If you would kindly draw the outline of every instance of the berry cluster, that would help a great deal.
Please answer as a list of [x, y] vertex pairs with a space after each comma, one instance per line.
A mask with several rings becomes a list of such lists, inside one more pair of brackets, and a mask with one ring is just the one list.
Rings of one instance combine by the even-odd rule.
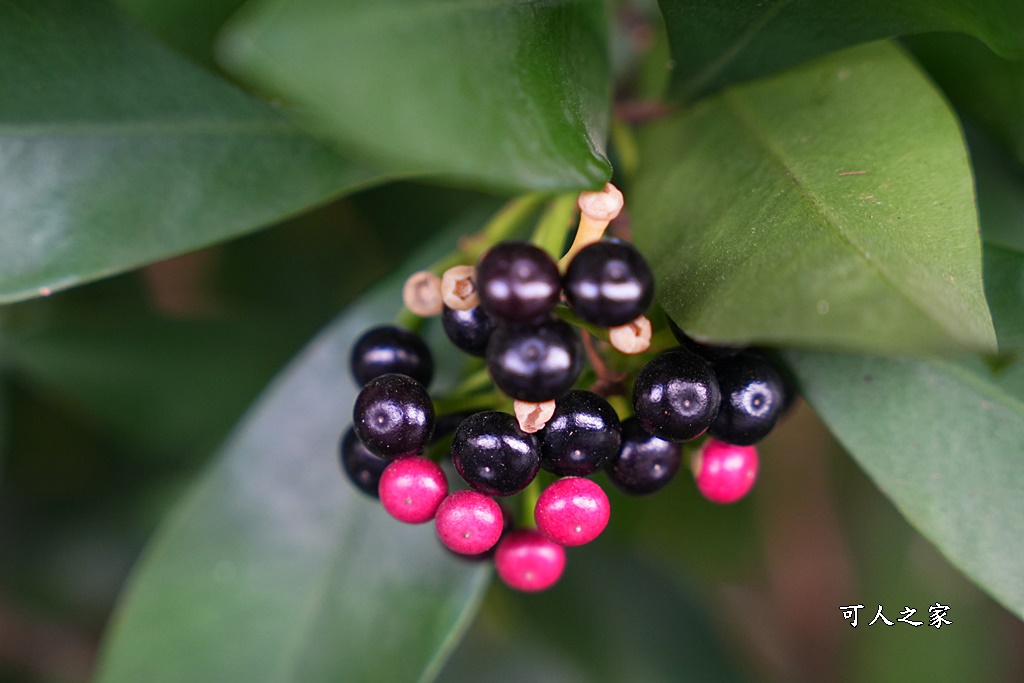
[[[389, 325], [369, 329], [353, 345], [350, 362], [353, 377], [362, 388], [354, 405], [353, 424], [341, 439], [341, 463], [352, 482], [398, 520], [416, 525], [434, 520], [439, 539], [451, 551], [470, 558], [493, 557], [499, 576], [511, 587], [526, 591], [544, 590], [560, 578], [565, 562], [564, 548], [591, 542], [604, 530], [610, 518], [609, 500], [602, 487], [587, 477], [603, 471], [617, 488], [630, 495], [648, 495], [666, 486], [680, 468], [682, 443], [710, 433], [692, 462], [698, 488], [709, 500], [727, 504], [745, 495], [756, 477], [757, 455], [752, 445], [768, 433], [784, 408], [787, 385], [768, 359], [756, 352], [699, 345], [672, 326], [682, 346], [659, 353], [638, 371], [633, 387], [632, 416], [622, 421], [607, 397], [623, 392], [625, 375], [611, 377], [589, 337], [585, 350], [577, 325], [608, 328], [612, 346], [628, 354], [644, 353], [650, 345], [651, 325], [645, 315], [654, 298], [653, 276], [645, 259], [629, 242], [596, 238], [578, 245], [588, 215], [581, 197], [584, 216], [575, 242], [560, 267], [545, 251], [528, 242], [504, 241], [487, 250], [475, 265], [449, 268], [441, 279], [430, 273], [415, 274], [407, 283], [404, 297], [409, 308], [422, 315], [439, 313], [447, 338], [463, 352], [483, 358], [492, 383], [513, 401], [513, 410], [495, 410], [496, 405], [438, 417], [428, 390], [435, 366], [429, 349], [418, 335]], [[576, 389], [587, 356], [599, 379], [592, 391]], [[468, 489], [449, 491], [449, 476], [436, 461], [451, 464]], [[519, 523], [495, 500], [512, 496], [521, 502]], [[589, 219], [603, 230], [609, 220]], [[450, 436], [450, 448], [434, 453]]]

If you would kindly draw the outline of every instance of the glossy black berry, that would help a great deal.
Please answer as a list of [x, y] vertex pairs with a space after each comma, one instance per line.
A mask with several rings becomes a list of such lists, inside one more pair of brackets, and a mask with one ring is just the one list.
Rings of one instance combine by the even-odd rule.
[[684, 349], [676, 349], [659, 354], [641, 370], [635, 381], [633, 395], [634, 411], [637, 418], [647, 431], [663, 439], [676, 442], [693, 439], [705, 432], [716, 416], [721, 398], [719, 386], [710, 364], [698, 356]]
[[733, 357], [743, 349], [738, 347], [720, 346], [702, 343], [697, 341], [685, 334], [679, 326], [669, 318], [668, 320], [669, 326], [673, 334], [681, 346], [687, 350], [700, 356], [709, 362], [713, 363], [719, 360]]
[[578, 334], [572, 326], [561, 320], [551, 320], [535, 327], [521, 326], [498, 327], [492, 334], [486, 358], [488, 370], [496, 385], [511, 398], [532, 402], [539, 402], [558, 398], [572, 387], [582, 370], [582, 346]]
[[709, 433], [717, 439], [730, 444], [746, 446], [758, 442], [769, 433], [784, 410], [786, 389], [783, 377], [771, 362], [761, 354], [753, 351], [744, 351], [731, 358], [714, 363], [714, 370], [718, 380], [722, 397], [718, 414], [709, 429]]
[[353, 423], [356, 434], [370, 452], [383, 457], [395, 458], [420, 453], [429, 442], [434, 426], [434, 408], [430, 397], [424, 386], [409, 376], [398, 374], [387, 374], [375, 378], [366, 384], [356, 399], [353, 414]]
[[540, 444], [536, 436], [523, 432], [519, 427], [515, 417], [509, 414], [495, 411], [488, 411], [470, 416], [463, 421], [456, 431], [452, 446], [452, 458], [456, 469], [462, 478], [475, 490], [490, 496], [508, 496], [521, 491], [532, 481], [538, 472], [540, 459]]
[[469, 354], [481, 357], [485, 356], [488, 342], [494, 327], [493, 320], [480, 305], [467, 310], [456, 310], [444, 305], [441, 316], [443, 328], [450, 341], [458, 348]]
[[381, 475], [385, 468], [390, 462], [371, 453], [359, 439], [353, 427], [349, 427], [345, 432], [340, 443], [340, 459], [343, 470], [355, 486], [364, 493], [375, 498], [379, 498], [378, 487]]
[[622, 443], [620, 451], [607, 463], [606, 470], [609, 478], [616, 487], [625, 493], [632, 495], [646, 495], [656, 492], [668, 484], [676, 474], [680, 466], [682, 449], [681, 444], [664, 440], [647, 432], [636, 418], [632, 417], [622, 423]]
[[609, 458], [618, 453], [620, 445], [620, 422], [615, 411], [605, 399], [590, 391], [574, 390], [557, 400], [554, 413], [541, 432], [541, 467], [561, 476], [586, 476], [602, 468]]
[[565, 295], [574, 312], [586, 321], [605, 327], [625, 325], [646, 312], [653, 300], [654, 290], [654, 279], [651, 270], [642, 254], [630, 243], [609, 239], [593, 243], [583, 248], [569, 264], [564, 279]]
[[489, 314], [501, 322], [510, 323], [531, 323], [544, 320], [557, 303], [561, 293], [561, 277], [554, 260], [543, 250], [526, 242], [511, 241], [498, 244], [483, 256], [477, 266], [477, 287], [482, 305]]
[[353, 345], [350, 357], [350, 369], [358, 385], [363, 386], [373, 378], [392, 373], [408, 375], [428, 387], [434, 374], [434, 364], [430, 350], [419, 335], [393, 326], [379, 326], [367, 330]]

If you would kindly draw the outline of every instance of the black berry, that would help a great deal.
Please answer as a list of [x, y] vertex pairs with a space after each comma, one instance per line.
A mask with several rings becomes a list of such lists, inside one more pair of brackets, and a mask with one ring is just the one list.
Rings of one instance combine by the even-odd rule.
[[548, 254], [539, 248], [526, 242], [509, 241], [498, 244], [483, 256], [477, 266], [477, 286], [482, 305], [488, 313], [502, 322], [511, 323], [530, 323], [542, 321], [558, 302], [561, 291], [561, 278], [556, 264]]
[[442, 324], [445, 332], [449, 339], [456, 347], [469, 354], [481, 357], [485, 356], [488, 342], [494, 327], [494, 322], [480, 305], [467, 310], [457, 310], [444, 306], [442, 312]]
[[340, 443], [340, 459], [343, 470], [355, 486], [364, 493], [375, 498], [379, 497], [378, 486], [382, 472], [390, 462], [371, 453], [359, 439], [353, 427], [349, 427], [345, 432]]
[[653, 301], [654, 289], [654, 277], [643, 255], [630, 243], [609, 239], [593, 243], [583, 248], [569, 264], [564, 279], [565, 295], [571, 307], [582, 319], [600, 326], [611, 327], [625, 325], [644, 313]]
[[783, 377], [767, 358], [755, 351], [744, 351], [731, 358], [714, 363], [714, 369], [722, 394], [721, 404], [717, 416], [709, 428], [709, 433], [720, 441], [736, 445], [752, 445], [767, 436], [784, 410], [786, 389]]
[[395, 458], [419, 453], [428, 444], [434, 427], [434, 408], [429, 395], [423, 385], [410, 377], [398, 374], [387, 374], [370, 380], [357, 397], [353, 412], [353, 421], [356, 434], [370, 452], [383, 457]]
[[363, 386], [371, 380], [382, 375], [392, 373], [408, 375], [428, 387], [434, 374], [434, 364], [430, 350], [419, 335], [393, 326], [378, 326], [367, 331], [356, 341], [352, 348], [350, 358], [350, 369], [358, 385]]
[[490, 496], [508, 496], [521, 491], [533, 480], [539, 470], [540, 450], [539, 440], [534, 435], [525, 433], [520, 429], [514, 416], [496, 411], [488, 411], [470, 416], [463, 421], [456, 431], [452, 446], [452, 459], [458, 473], [475, 490]]
[[605, 399], [590, 391], [574, 390], [557, 400], [554, 413], [540, 434], [541, 442], [541, 467], [561, 476], [586, 476], [602, 468], [607, 460], [618, 453], [620, 445], [620, 422], [615, 411]]
[[622, 423], [622, 443], [620, 451], [608, 462], [606, 469], [609, 478], [615, 486], [625, 493], [632, 495], [646, 495], [656, 492], [669, 483], [678, 471], [681, 460], [681, 444], [664, 440], [647, 432], [636, 418], [632, 417]]
[[685, 334], [679, 326], [669, 318], [668, 320], [669, 326], [673, 334], [681, 346], [692, 353], [697, 354], [709, 362], [713, 362], [734, 356], [743, 349], [736, 347], [720, 346], [702, 343], [697, 341]]
[[635, 415], [645, 429], [652, 434], [668, 441], [686, 441], [697, 437], [707, 430], [717, 413], [721, 398], [720, 390], [710, 364], [698, 356], [683, 349], [675, 349], [656, 356], [639, 373], [634, 384], [633, 399]]
[[537, 327], [518, 326], [498, 327], [492, 334], [487, 353], [487, 367], [496, 385], [505, 393], [515, 399], [532, 402], [540, 402], [557, 398], [570, 389], [582, 371], [582, 346], [578, 335], [572, 326], [561, 320], [551, 320]]

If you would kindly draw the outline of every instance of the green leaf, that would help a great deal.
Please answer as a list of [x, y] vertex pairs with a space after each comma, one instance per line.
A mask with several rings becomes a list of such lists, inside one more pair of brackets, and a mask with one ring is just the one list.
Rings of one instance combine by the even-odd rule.
[[1024, 58], [1024, 5], [1016, 0], [975, 0], [969, 3], [953, 0], [775, 0], [768, 2], [710, 2], [706, 0], [659, 0], [665, 19], [674, 59], [673, 85], [676, 92], [688, 99], [735, 82], [748, 80], [842, 48], [883, 38], [934, 31], [963, 32], [984, 40], [994, 50], [1007, 57]]
[[785, 354], [800, 383], [800, 390], [844, 446], [907, 519], [956, 566], [1017, 616], [1024, 617], [1024, 585], [1020, 580], [1020, 567], [1024, 559], [1020, 538], [1024, 532], [1024, 508], [1019, 500], [1024, 481], [1024, 380], [1024, 367], [1019, 363], [996, 379], [983, 366], [914, 360], [892, 360], [820, 353], [793, 352]]
[[356, 391], [346, 367], [352, 339], [368, 326], [389, 319], [400, 299], [401, 282], [393, 282], [337, 319], [273, 383], [226, 446], [215, 465], [166, 522], [133, 578], [105, 647], [98, 680], [102, 683], [135, 682], [226, 681], [431, 680], [457, 641], [490, 580], [489, 567], [457, 560], [440, 546], [431, 527], [401, 525], [347, 482], [337, 463], [337, 440], [349, 420]]
[[248, 4], [226, 27], [220, 55], [227, 68], [259, 87], [300, 105], [310, 123], [346, 150], [379, 163], [410, 166], [425, 174], [441, 174], [468, 182], [510, 189], [571, 190], [601, 186], [611, 173], [603, 152], [610, 96], [605, 9], [602, 3], [584, 0], [550, 3], [530, 3], [502, 0], [469, 3], [438, 0], [265, 0]]
[[640, 141], [642, 164], [630, 202], [635, 241], [656, 271], [659, 303], [688, 332], [708, 339], [884, 352], [943, 352], [964, 348], [993, 350], [994, 334], [982, 287], [980, 250], [970, 168], [957, 123], [942, 100], [901, 50], [880, 42], [835, 54], [781, 75], [728, 90], [644, 131]]
[[952, 35], [916, 36], [907, 42], [915, 57], [936, 81], [961, 114], [971, 121], [978, 123], [1020, 163], [1024, 165], [1024, 62], [1005, 60], [994, 54], [982, 44], [968, 37]]
[[229, 17], [245, 4], [245, 0], [114, 0], [116, 4], [170, 45], [184, 54], [209, 67], [216, 67], [214, 46], [216, 36]]
[[95, 1], [51, 0], [23, 3], [0, 0], [0, 24], [5, 30], [0, 45], [0, 208], [0, 301], [16, 300], [59, 289], [243, 234], [382, 177], [380, 173], [342, 159], [293, 127], [282, 116], [219, 79], [182, 60], [117, 17], [106, 5]]

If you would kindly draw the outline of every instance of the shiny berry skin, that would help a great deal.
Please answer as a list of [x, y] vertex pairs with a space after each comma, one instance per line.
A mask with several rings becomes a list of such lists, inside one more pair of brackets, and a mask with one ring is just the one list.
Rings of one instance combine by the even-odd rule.
[[499, 505], [489, 497], [474, 491], [455, 491], [444, 499], [436, 510], [435, 523], [438, 535], [444, 545], [454, 552], [465, 555], [476, 555], [491, 549], [500, 539], [504, 526], [504, 515]]
[[786, 389], [783, 377], [771, 362], [761, 354], [751, 351], [744, 351], [731, 358], [714, 363], [714, 370], [720, 386], [722, 397], [718, 414], [709, 429], [709, 434], [718, 440], [737, 445], [751, 445], [766, 437], [778, 420], [784, 410]]
[[549, 540], [535, 530], [520, 530], [507, 533], [499, 543], [494, 556], [496, 571], [503, 582], [513, 589], [526, 592], [535, 592], [545, 590], [554, 585], [562, 575], [565, 565], [565, 551], [561, 546]]
[[541, 467], [561, 476], [586, 476], [604, 467], [607, 460], [618, 453], [621, 441], [620, 422], [615, 411], [605, 399], [590, 391], [574, 390], [557, 400], [554, 413], [539, 435], [541, 440]]
[[340, 459], [343, 470], [355, 486], [364, 493], [374, 498], [379, 498], [378, 485], [382, 473], [390, 461], [379, 457], [370, 452], [358, 438], [353, 427], [349, 427], [345, 432], [340, 443]]
[[582, 370], [582, 346], [579, 336], [573, 327], [561, 320], [550, 320], [536, 327], [519, 326], [499, 327], [492, 333], [487, 352], [487, 368], [497, 387], [514, 399], [532, 402], [540, 402], [558, 398], [572, 387]]
[[393, 458], [417, 454], [428, 444], [434, 427], [434, 406], [424, 386], [407, 375], [388, 374], [373, 379], [363, 388], [356, 400], [353, 411], [353, 421], [356, 434], [370, 452], [383, 457]]
[[434, 518], [436, 510], [448, 493], [447, 479], [439, 466], [431, 460], [421, 457], [406, 457], [391, 462], [384, 471], [380, 479], [379, 490], [380, 499], [383, 507], [391, 516], [400, 521], [411, 524], [418, 524], [427, 522]]
[[683, 349], [675, 349], [658, 355], [639, 371], [634, 384], [633, 399], [635, 415], [645, 429], [652, 434], [666, 440], [679, 442], [693, 439], [705, 432], [717, 414], [721, 398], [719, 387], [710, 364], [698, 356]]
[[663, 488], [675, 477], [681, 462], [681, 446], [677, 443], [664, 440], [652, 435], [645, 430], [636, 418], [632, 417], [622, 423], [622, 443], [620, 451], [607, 463], [606, 470], [609, 478], [617, 488], [627, 494], [639, 496], [653, 493]]
[[729, 444], [708, 438], [693, 460], [693, 471], [697, 486], [704, 497], [713, 502], [723, 504], [733, 503], [745, 496], [755, 483], [759, 463], [756, 448], [752, 446], [741, 446]]
[[434, 364], [431, 352], [419, 335], [393, 326], [378, 326], [363, 333], [352, 347], [350, 355], [350, 370], [358, 385], [363, 386], [376, 377], [386, 374], [403, 374], [411, 377], [428, 387], [434, 375]]
[[526, 487], [535, 477], [539, 469], [540, 445], [536, 436], [523, 432], [519, 427], [515, 416], [494, 410], [475, 414], [465, 419], [456, 430], [452, 444], [452, 459], [457, 471], [470, 487], [481, 493], [492, 496], [507, 496], [517, 493]]
[[459, 349], [471, 355], [482, 357], [486, 355], [487, 345], [494, 327], [494, 322], [480, 305], [467, 310], [458, 310], [443, 306], [441, 318], [443, 329], [451, 342]]
[[561, 293], [561, 277], [556, 263], [546, 252], [528, 242], [506, 241], [491, 248], [480, 260], [477, 266], [477, 286], [482, 306], [492, 316], [503, 323], [533, 323], [544, 320], [557, 303]]
[[607, 496], [601, 487], [591, 480], [577, 477], [566, 477], [555, 482], [546, 488], [539, 497], [535, 509], [535, 518], [538, 530], [547, 538], [562, 546], [578, 546], [594, 540], [606, 528], [610, 515], [610, 506]]
[[581, 249], [568, 266], [563, 282], [566, 297], [574, 312], [584, 320], [605, 327], [621, 326], [627, 324], [646, 312], [654, 298], [654, 279], [653, 274], [643, 255], [632, 245], [620, 240], [606, 239], [591, 244]]
[[699, 342], [688, 336], [669, 317], [668, 322], [670, 329], [677, 340], [682, 347], [712, 363], [724, 359], [733, 357], [742, 350], [741, 348], [725, 346], [718, 346]]

